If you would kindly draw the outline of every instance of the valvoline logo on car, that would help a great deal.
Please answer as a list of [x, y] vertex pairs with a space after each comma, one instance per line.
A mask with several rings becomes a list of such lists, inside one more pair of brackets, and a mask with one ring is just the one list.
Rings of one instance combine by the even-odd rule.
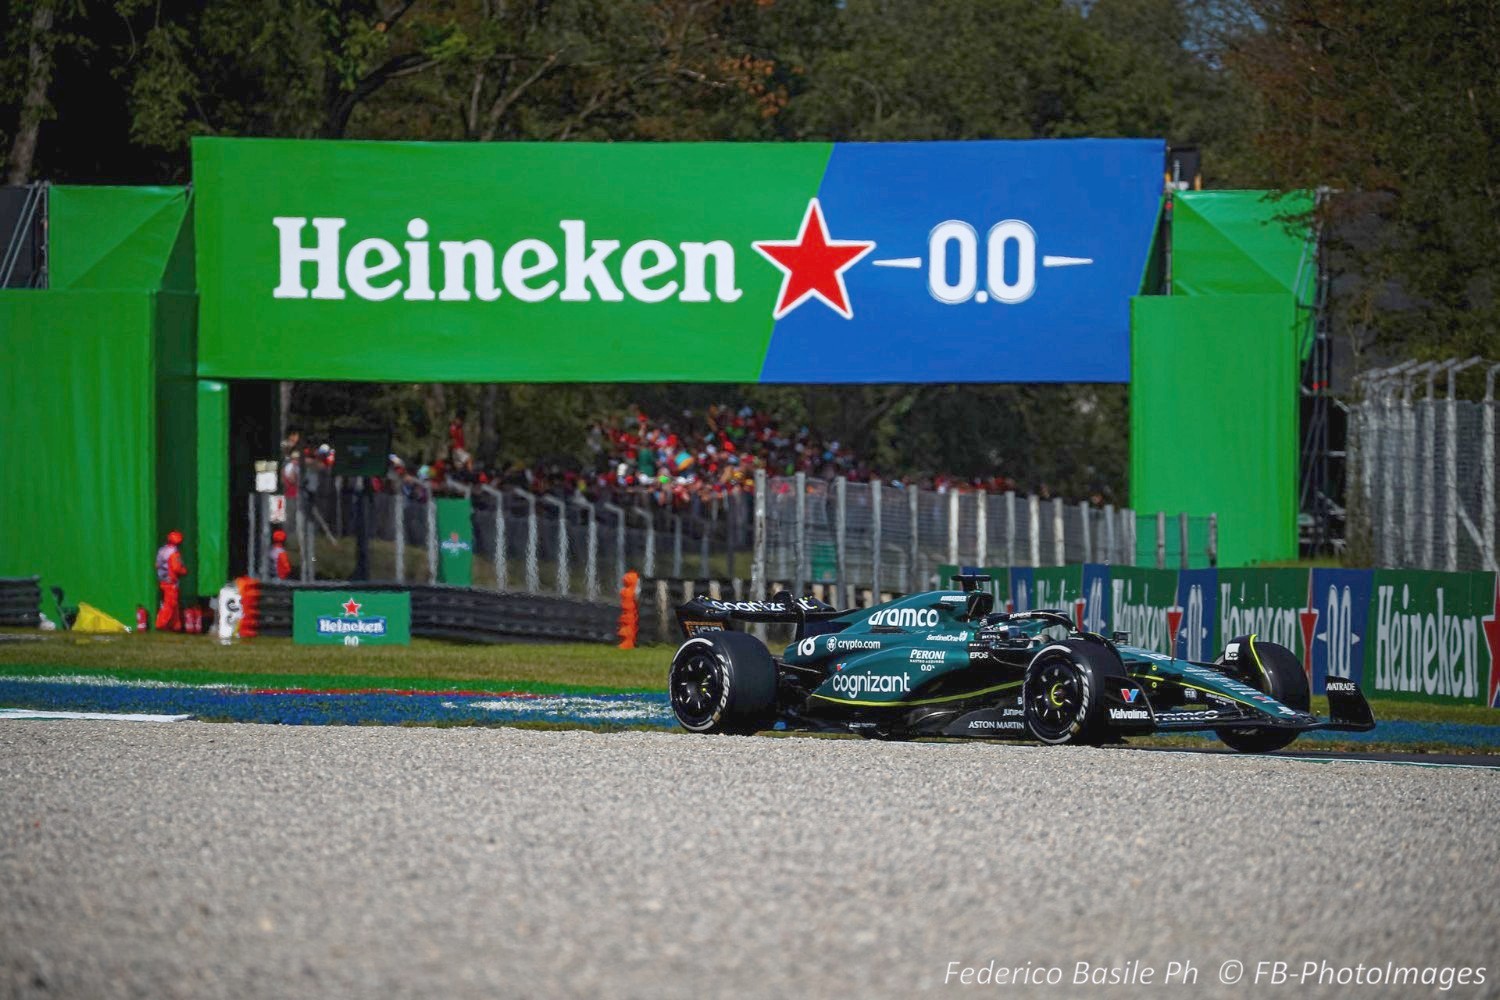
[[1131, 688], [1122, 688], [1120, 692], [1122, 699], [1127, 703], [1135, 703], [1140, 693], [1139, 689]]

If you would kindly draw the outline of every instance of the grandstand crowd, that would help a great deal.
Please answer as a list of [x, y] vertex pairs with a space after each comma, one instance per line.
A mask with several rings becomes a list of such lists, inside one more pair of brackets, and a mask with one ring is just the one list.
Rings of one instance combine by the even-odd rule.
[[[594, 423], [588, 430], [589, 461], [574, 469], [555, 463], [486, 468], [476, 463], [466, 439], [467, 412], [460, 410], [449, 423], [446, 446], [436, 458], [409, 463], [396, 453], [389, 456], [387, 478], [371, 482], [377, 492], [400, 489], [411, 499], [422, 500], [433, 494], [462, 493], [487, 484], [500, 489], [519, 487], [538, 494], [582, 495], [591, 500], [635, 503], [643, 496], [651, 505], [680, 509], [739, 492], [753, 493], [755, 471], [764, 469], [772, 477], [789, 477], [799, 472], [827, 481], [842, 476], [853, 482], [881, 481], [895, 488], [916, 487], [940, 492], [978, 490], [1002, 492], [1016, 488], [1009, 478], [998, 475], [984, 479], [937, 474], [914, 477], [882, 477], [840, 440], [826, 440], [806, 426], [790, 426], [758, 408], [715, 405], [699, 410], [685, 409], [670, 416], [648, 414], [637, 407]], [[281, 474], [283, 490], [293, 498], [302, 487], [315, 494], [333, 482], [334, 449], [327, 443], [312, 445], [293, 429], [284, 441]]]

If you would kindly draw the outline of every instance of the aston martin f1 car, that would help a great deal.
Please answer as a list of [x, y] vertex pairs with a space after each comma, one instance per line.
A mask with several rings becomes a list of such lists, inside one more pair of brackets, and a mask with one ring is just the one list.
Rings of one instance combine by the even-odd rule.
[[[866, 609], [841, 611], [814, 599], [782, 592], [767, 601], [723, 601], [701, 596], [677, 608], [684, 639], [669, 667], [669, 697], [681, 726], [699, 733], [750, 733], [772, 728], [851, 732], [882, 740], [930, 736], [1036, 740], [1048, 744], [1102, 744], [1152, 732], [1211, 731], [1237, 752], [1266, 752], [1283, 748], [1307, 730], [1365, 731], [1376, 724], [1358, 685], [1343, 677], [1328, 677], [1329, 720], [1311, 715], [1308, 675], [1292, 651], [1249, 634], [1233, 638], [1213, 663], [1192, 662], [1133, 646], [1126, 633], [1088, 633], [1060, 610], [996, 613], [983, 576], [958, 577], [961, 590], [919, 593]], [[778, 657], [739, 624], [782, 623], [795, 625], [794, 639]]]

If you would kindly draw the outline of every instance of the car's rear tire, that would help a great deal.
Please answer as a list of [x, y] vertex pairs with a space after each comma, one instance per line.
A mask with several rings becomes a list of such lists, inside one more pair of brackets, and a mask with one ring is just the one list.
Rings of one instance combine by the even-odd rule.
[[702, 733], [750, 734], [769, 727], [775, 720], [775, 702], [777, 675], [775, 663], [766, 647], [754, 637], [742, 632], [718, 631], [703, 634], [687, 640], [674, 655], [668, 678], [669, 698], [678, 721], [687, 730]]
[[1051, 745], [1079, 744], [1095, 745], [1110, 739], [1104, 702], [1105, 685], [1111, 680], [1125, 678], [1127, 673], [1117, 654], [1107, 646], [1087, 640], [1071, 639], [1049, 645], [1039, 652], [1028, 667], [1023, 685], [1023, 700], [1026, 724], [1033, 738]]
[[[1260, 640], [1251, 635], [1238, 637], [1225, 647], [1237, 645], [1237, 665], [1247, 683], [1291, 708], [1304, 712], [1310, 711], [1310, 687], [1303, 666], [1294, 653], [1284, 646]], [[1232, 749], [1244, 753], [1266, 753], [1281, 749], [1293, 742], [1299, 734], [1296, 730], [1258, 729], [1218, 729], [1218, 737]]]

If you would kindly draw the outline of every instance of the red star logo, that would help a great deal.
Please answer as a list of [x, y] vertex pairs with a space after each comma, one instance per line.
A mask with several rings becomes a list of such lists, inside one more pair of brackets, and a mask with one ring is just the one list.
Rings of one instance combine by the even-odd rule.
[[1494, 610], [1491, 615], [1481, 619], [1490, 658], [1489, 697], [1487, 704], [1495, 708], [1497, 688], [1500, 688], [1500, 574], [1495, 574]]
[[1299, 620], [1304, 641], [1304, 669], [1310, 677], [1312, 669], [1313, 657], [1313, 644], [1317, 622], [1320, 616], [1320, 610], [1314, 607], [1298, 612]]
[[830, 239], [818, 198], [809, 201], [797, 240], [753, 242], [755, 249], [785, 274], [772, 319], [779, 320], [814, 295], [846, 319], [853, 319], [853, 310], [849, 303], [843, 272], [876, 247], [873, 241]]
[[362, 606], [351, 597], [349, 600], [342, 605], [345, 615], [352, 616], [357, 616]]

